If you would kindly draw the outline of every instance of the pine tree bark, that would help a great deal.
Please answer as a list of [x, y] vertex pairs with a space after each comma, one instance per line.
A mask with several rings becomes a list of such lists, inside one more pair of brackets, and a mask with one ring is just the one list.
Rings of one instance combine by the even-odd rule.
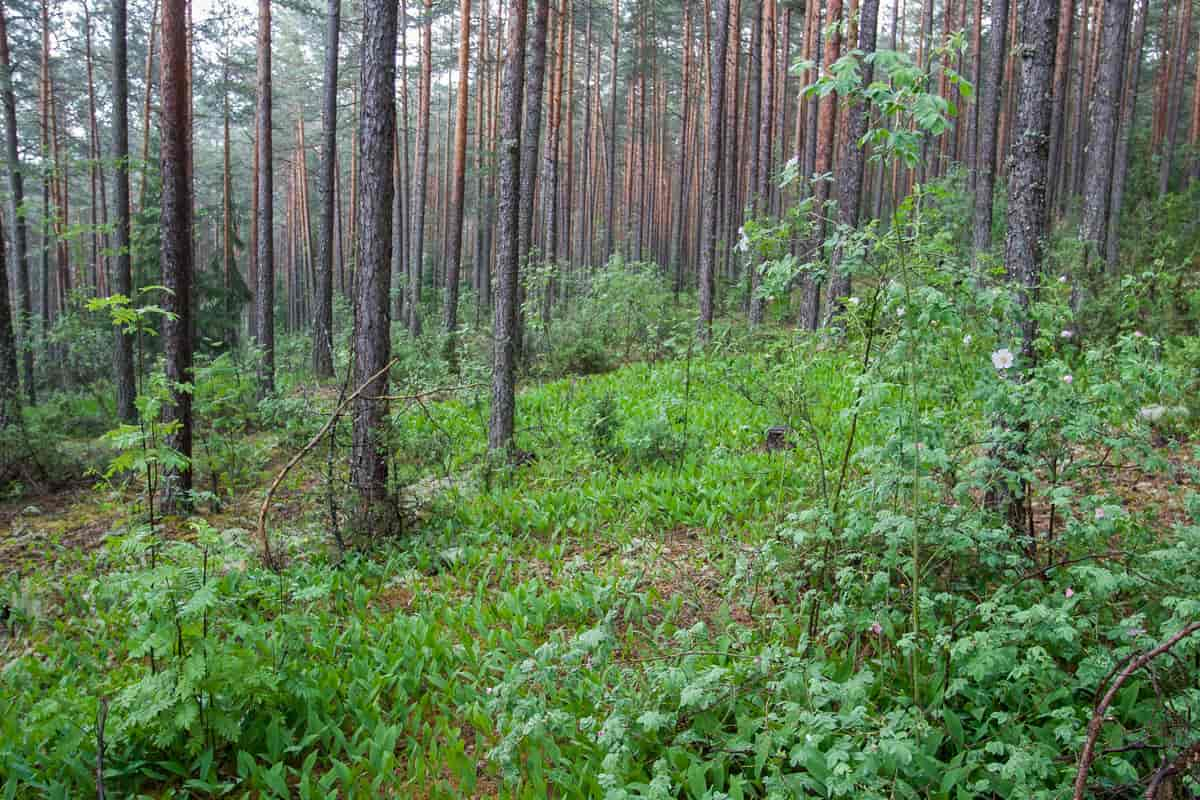
[[[837, 184], [839, 223], [852, 229], [858, 226], [863, 204], [862, 194], [865, 169], [865, 145], [860, 144], [867, 131], [868, 113], [863, 104], [856, 102], [848, 106], [846, 128], [841, 142], [842, 148]], [[856, 49], [862, 53], [861, 66], [863, 86], [869, 86], [873, 80], [873, 54], [876, 49], [876, 40], [879, 0], [863, 0], [860, 9], [860, 19]], [[851, 294], [851, 276], [840, 268], [842, 253], [838, 249], [834, 254], [831, 270], [830, 297], [831, 312], [836, 315], [841, 309], [841, 299]]]
[[[1128, 19], [1130, 0], [1106, 0], [1103, 4], [1098, 69], [1091, 96], [1090, 131], [1084, 166], [1083, 210], [1080, 237], [1085, 245], [1085, 271], [1093, 259], [1103, 259], [1107, 253], [1106, 238], [1114, 159], [1125, 68], [1125, 48], [1128, 37]], [[1077, 276], [1075, 298], [1078, 304], [1080, 283], [1089, 281], [1090, 275]]]
[[[1189, 50], [1191, 43], [1192, 0], [1182, 0], [1181, 19], [1172, 55], [1173, 63], [1166, 91], [1166, 103], [1162, 151], [1162, 156], [1160, 161], [1158, 186], [1159, 194], [1165, 194], [1170, 190], [1172, 174], [1176, 152], [1186, 70]], [[1195, 91], [1200, 92], [1200, 84]]]
[[387, 394], [388, 376], [385, 369], [390, 357], [390, 291], [392, 204], [394, 185], [392, 173], [396, 126], [395, 89], [395, 58], [397, 43], [397, 0], [363, 0], [363, 51], [361, 76], [362, 100], [359, 118], [360, 159], [358, 180], [360, 217], [358, 230], [360, 262], [354, 286], [354, 385], [361, 386], [374, 379], [354, 403], [351, 463], [351, 480], [359, 499], [357, 526], [361, 532], [378, 534], [390, 529], [393, 519], [387, 512], [387, 458], [383, 448], [383, 430], [387, 414], [387, 404], [379, 398]]
[[616, 177], [616, 149], [618, 109], [617, 92], [619, 69], [620, 15], [620, 0], [613, 0], [610, 102], [610, 134], [607, 139], [607, 181], [604, 222], [605, 230], [605, 242], [603, 257], [608, 260], [614, 253], [615, 199]]
[[[113, 141], [115, 222], [114, 243], [115, 254], [113, 275], [116, 292], [131, 299], [133, 294], [130, 247], [131, 221], [129, 159], [128, 88], [127, 31], [127, 0], [112, 0], [112, 111]], [[133, 338], [118, 327], [115, 333], [114, 364], [118, 420], [132, 424], [136, 419], [136, 387], [133, 354]]]
[[318, 178], [320, 200], [318, 246], [316, 272], [316, 300], [313, 351], [313, 367], [317, 378], [330, 378], [333, 374], [332, 298], [333, 292], [333, 258], [335, 227], [335, 208], [337, 145], [337, 105], [338, 61], [341, 0], [327, 0], [326, 41], [323, 86], [321, 159]]
[[1056, 44], [1055, 67], [1052, 109], [1050, 150], [1049, 162], [1051, 166], [1052, 176], [1048, 187], [1047, 208], [1049, 214], [1054, 211], [1057, 188], [1062, 182], [1058, 179], [1061, 172], [1065, 171], [1062, 155], [1064, 143], [1064, 127], [1070, 83], [1069, 78], [1069, 69], [1071, 61], [1071, 45], [1073, 32], [1075, 0], [1060, 0], [1059, 9], [1060, 24]]
[[673, 208], [673, 218], [671, 226], [671, 249], [669, 259], [673, 275], [673, 289], [676, 296], [682, 291], [684, 271], [683, 266], [683, 244], [685, 213], [688, 189], [687, 180], [690, 154], [687, 146], [690, 133], [691, 107], [692, 36], [690, 6], [689, 0], [684, 0], [682, 9], [683, 19], [683, 45], [681, 118], [675, 175], [676, 185], [676, 201]]
[[518, 243], [521, 158], [521, 114], [525, 66], [527, 0], [512, 0], [507, 53], [501, 90], [498, 154], [498, 196], [496, 291], [493, 325], [493, 367], [488, 438], [489, 451], [510, 454], [513, 448], [515, 405], [516, 336], [518, 323], [517, 292], [519, 277]]
[[525, 79], [524, 118], [522, 129], [520, 174], [521, 180], [519, 256], [523, 270], [528, 267], [533, 238], [534, 206], [542, 128], [542, 113], [550, 0], [536, 0], [533, 29], [530, 33], [527, 52], [527, 70]]
[[6, 245], [2, 218], [0, 218], [0, 432], [19, 421], [21, 404], [20, 389], [20, 380], [18, 372], [15, 335], [10, 304]]
[[[819, 100], [817, 135], [817, 149], [814, 171], [818, 176], [832, 172], [835, 142], [838, 100], [836, 92], [830, 92]], [[824, 246], [827, 214], [826, 204], [830, 195], [830, 181], [822, 179], [817, 182], [814, 192], [813, 212], [815, 217], [808, 249], [812, 260], [818, 261]], [[842, 0], [830, 0], [827, 6], [826, 31], [823, 59], [824, 68], [829, 69], [839, 57], [841, 41], [840, 25], [842, 13]], [[803, 283], [804, 290], [800, 322], [803, 329], [816, 330], [821, 318], [820, 304], [822, 284], [810, 274], [806, 274]]]
[[1139, 0], [1127, 54], [1127, 73], [1124, 82], [1124, 97], [1121, 109], [1121, 116], [1114, 159], [1111, 199], [1108, 205], [1108, 215], [1105, 258], [1110, 271], [1116, 268], [1119, 255], [1119, 226], [1129, 162], [1129, 155], [1140, 80], [1142, 56], [1148, 12], [1148, 0]]
[[275, 388], [274, 318], [275, 288], [273, 173], [271, 11], [270, 0], [259, 0], [257, 76], [257, 145], [258, 177], [256, 191], [257, 198], [256, 251], [257, 282], [255, 297], [255, 340], [262, 353], [258, 370], [259, 396], [273, 395]]
[[421, 329], [420, 308], [425, 238], [425, 222], [428, 190], [430, 119], [430, 104], [432, 65], [432, 0], [425, 0], [425, 19], [423, 23], [418, 111], [415, 172], [412, 195], [412, 218], [408, 320], [408, 329], [411, 336], [419, 336]]
[[165, 370], [171, 398], [164, 408], [164, 419], [168, 427], [165, 443], [187, 460], [183, 466], [166, 468], [163, 478], [163, 507], [165, 511], [185, 511], [189, 508], [192, 485], [192, 391], [184, 386], [192, 382], [192, 290], [193, 268], [191, 185], [187, 154], [191, 116], [189, 104], [186, 0], [165, 0], [163, 9], [161, 75], [160, 80], [162, 101], [161, 128], [161, 261], [163, 285], [167, 289], [162, 306], [168, 313], [163, 322], [163, 338]]
[[1008, 29], [1009, 0], [992, 0], [988, 62], [981, 78], [983, 96], [980, 108], [979, 137], [977, 147], [978, 163], [974, 203], [972, 260], [977, 269], [979, 255], [989, 249], [991, 244], [993, 207], [997, 166], [996, 158], [1000, 111], [1003, 86], [1001, 82], [1007, 50], [1005, 33]]
[[718, 211], [721, 176], [722, 144], [725, 121], [724, 117], [725, 79], [730, 20], [729, 0], [716, 0], [715, 9], [716, 16], [711, 37], [711, 49], [706, 152], [704, 166], [702, 200], [703, 210], [699, 264], [699, 318], [697, 336], [704, 343], [710, 339], [714, 312]]
[[450, 199], [444, 319], [446, 331], [449, 335], [447, 346], [451, 362], [454, 358], [454, 338], [458, 323], [457, 317], [459, 296], [460, 268], [462, 249], [465, 190], [466, 147], [468, 116], [468, 108], [471, 0], [461, 0], [461, 29], [459, 39], [458, 66], [458, 89], [456, 99], [456, 110], [454, 144], [454, 165], [451, 181], [451, 195]]
[[[32, 302], [28, 247], [28, 227], [24, 206], [24, 185], [20, 159], [15, 96], [13, 89], [5, 3], [0, 0], [0, 100], [3, 104], [6, 137], [5, 144], [13, 225], [13, 255], [18, 314], [15, 329], [23, 349], [21, 357], [27, 399], [30, 405], [36, 404], [36, 390], [33, 372], [33, 349], [31, 343], [32, 330], [31, 326]], [[116, 57], [116, 49], [114, 45], [114, 61]]]

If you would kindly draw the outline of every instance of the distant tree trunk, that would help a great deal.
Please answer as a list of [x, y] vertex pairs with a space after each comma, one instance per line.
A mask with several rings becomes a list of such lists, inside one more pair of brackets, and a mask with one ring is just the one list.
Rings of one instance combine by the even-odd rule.
[[[839, 223], [856, 229], [861, 215], [865, 160], [865, 146], [859, 144], [867, 132], [868, 112], [861, 103], [853, 103], [848, 107], [846, 128], [842, 140], [842, 152], [837, 186]], [[860, 10], [860, 19], [856, 49], [863, 54], [862, 72], [863, 86], [869, 86], [873, 80], [873, 54], [876, 49], [876, 36], [879, 0], [863, 0]], [[834, 254], [831, 272], [830, 305], [834, 313], [841, 310], [841, 299], [851, 294], [851, 276], [840, 268], [842, 253], [839, 248]]]
[[[1106, 242], [1109, 207], [1113, 175], [1113, 167], [1125, 65], [1125, 48], [1128, 37], [1128, 17], [1131, 0], [1104, 0], [1102, 12], [1101, 42], [1097, 74], [1091, 95], [1090, 128], [1084, 171], [1083, 212], [1080, 237], [1086, 246], [1085, 266], [1094, 258], [1104, 258], [1107, 252]], [[1076, 286], [1090, 276], [1079, 275]]]
[[159, 37], [155, 32], [159, 8], [159, 0], [153, 0], [146, 59], [144, 72], [145, 84], [142, 107], [143, 132], [142, 139], [141, 164], [139, 176], [139, 188], [137, 209], [140, 213], [145, 207], [146, 184], [149, 167], [150, 134], [152, 119], [151, 101], [153, 92], [154, 78], [153, 66], [155, 47]]
[[1050, 162], [1052, 173], [1047, 196], [1047, 210], [1050, 214], [1054, 211], [1057, 188], [1060, 184], [1057, 176], [1066, 171], [1062, 156], [1065, 140], [1065, 120], [1070, 83], [1069, 76], [1069, 69], [1071, 61], [1071, 45], [1073, 32], [1075, 0], [1060, 0], [1059, 11], [1060, 24], [1057, 38], [1053, 92], [1050, 149]]
[[616, 169], [617, 107], [618, 68], [620, 33], [620, 0], [612, 0], [613, 9], [612, 28], [612, 40], [610, 104], [610, 134], [607, 141], [607, 184], [604, 222], [605, 228], [605, 245], [603, 253], [606, 260], [611, 257], [614, 251], [615, 197]]
[[1003, 86], [1001, 82], [1007, 51], [1005, 32], [1008, 28], [1009, 0], [992, 0], [989, 51], [989, 58], [981, 79], [983, 95], [980, 107], [977, 183], [974, 201], [972, 261], [978, 269], [978, 256], [989, 249], [991, 244], [992, 218], [997, 166], [996, 157], [1000, 110]]
[[[11, 76], [11, 63], [8, 40], [5, 3], [0, 0], [0, 101], [4, 105], [6, 157], [10, 188], [10, 196], [13, 221], [13, 256], [18, 309], [15, 331], [19, 334], [23, 350], [22, 357], [26, 396], [31, 406], [37, 402], [33, 370], [33, 350], [31, 346], [32, 329], [30, 323], [32, 307], [28, 252], [28, 228], [24, 206], [23, 176], [21, 172], [15, 98]], [[117, 45], [114, 43], [114, 62], [117, 56]]]
[[256, 190], [258, 206], [256, 251], [257, 281], [255, 300], [256, 345], [263, 350], [258, 371], [260, 397], [273, 394], [275, 390], [274, 321], [275, 286], [272, 117], [271, 15], [270, 0], [259, 0], [258, 58], [257, 71], [257, 144], [258, 178]]
[[699, 319], [697, 336], [703, 343], [710, 339], [714, 310], [718, 209], [721, 178], [722, 144], [725, 121], [724, 117], [725, 79], [730, 20], [730, 0], [716, 0], [714, 25], [711, 40], [707, 148], [704, 165], [702, 200], [703, 210], [699, 264]]
[[230, 320], [227, 344], [236, 349], [240, 324], [233, 317], [233, 276], [235, 272], [233, 236], [233, 210], [229, 90], [229, 52], [227, 43], [224, 55], [222, 91], [223, 109], [223, 159], [222, 182], [222, 240], [223, 282], [225, 293], [224, 311]]
[[164, 410], [165, 422], [177, 424], [165, 437], [166, 444], [187, 459], [185, 466], [167, 468], [163, 478], [163, 510], [186, 511], [190, 506], [190, 492], [192, 488], [192, 391], [180, 386], [192, 383], [192, 290], [193, 268], [191, 184], [187, 166], [188, 132], [191, 126], [188, 86], [186, 0], [165, 0], [162, 29], [161, 88], [162, 104], [161, 127], [161, 164], [162, 186], [161, 213], [161, 258], [163, 286], [168, 290], [162, 304], [169, 314], [163, 321], [163, 346], [170, 400]]
[[92, 19], [88, 2], [82, 2], [85, 24], [85, 61], [88, 89], [88, 123], [92, 162], [89, 166], [91, 189], [90, 221], [92, 226], [92, 287], [97, 297], [104, 296], [107, 283], [106, 234], [108, 226], [106, 189], [100, 132], [97, 120], [92, 45]]
[[490, 271], [488, 263], [491, 197], [485, 193], [485, 170], [489, 124], [491, 114], [485, 111], [485, 99], [491, 96], [489, 84], [493, 76], [491, 70], [487, 69], [489, 62], [489, 47], [487, 39], [489, 13], [487, 0], [482, 1], [477, 49], [480, 62], [477, 81], [476, 128], [476, 231], [473, 263], [475, 296], [475, 321], [477, 325], [484, 305], [489, 304], [490, 284]]
[[374, 377], [374, 382], [354, 402], [351, 480], [359, 499], [357, 527], [364, 533], [390, 529], [392, 520], [386, 509], [388, 466], [382, 438], [388, 406], [378, 398], [387, 394], [389, 378], [384, 370], [390, 358], [390, 280], [392, 235], [393, 164], [396, 126], [395, 89], [395, 59], [397, 44], [397, 0], [363, 0], [363, 48], [361, 78], [362, 100], [359, 117], [360, 158], [358, 187], [361, 219], [358, 227], [360, 263], [354, 286], [354, 385], [361, 386]]
[[[821, 98], [818, 112], [817, 151], [814, 171], [818, 176], [832, 172], [836, 130], [837, 110], [837, 94], [832, 92]], [[830, 181], [822, 179], [817, 182], [814, 193], [813, 211], [815, 216], [809, 251], [812, 261], [819, 261], [826, 236], [826, 206], [830, 192]], [[839, 57], [841, 40], [840, 27], [842, 4], [841, 0], [828, 0], [823, 63], [825, 69], [829, 70]], [[812, 275], [806, 275], [803, 283], [804, 291], [801, 319], [801, 327], [815, 331], [821, 319], [820, 312], [821, 284]]]
[[333, 376], [332, 301], [333, 289], [333, 252], [334, 248], [337, 145], [337, 106], [338, 58], [340, 27], [340, 0], [327, 0], [326, 40], [323, 89], [321, 160], [319, 176], [320, 213], [316, 277], [316, 301], [313, 352], [314, 373], [319, 379]]
[[9, 283], [3, 223], [0, 217], [0, 433], [20, 418], [20, 381], [18, 371], [16, 352], [16, 342], [11, 311], [9, 292]]
[[[1114, 159], [1111, 199], [1107, 211], [1108, 215], [1105, 258], [1110, 271], [1115, 270], [1118, 263], [1119, 251], [1119, 225], [1129, 161], [1129, 154], [1137, 102], [1146, 25], [1148, 13], [1148, 0], [1139, 0], [1136, 19], [1127, 51], [1128, 72], [1124, 81], [1124, 97]], [[1200, 99], [1200, 90], [1196, 95]]]
[[399, 11], [398, 34], [398, 48], [400, 55], [400, 84], [398, 101], [399, 111], [395, 173], [395, 184], [396, 190], [393, 200], [392, 319], [407, 326], [407, 301], [410, 290], [408, 280], [410, 273], [409, 253], [411, 234], [409, 222], [411, 179], [411, 166], [409, 140], [408, 81], [407, 49], [405, 45], [407, 34], [407, 1], [401, 0]]
[[410, 266], [410, 292], [408, 312], [408, 330], [413, 337], [419, 336], [421, 329], [420, 306], [424, 253], [424, 233], [427, 199], [427, 189], [429, 166], [430, 106], [432, 59], [432, 0], [425, 0], [425, 18], [422, 31], [421, 64], [416, 150], [416, 160], [412, 199], [413, 205]]
[[[774, 24], [775, 4], [770, 0], [763, 4], [757, 67], [760, 75], [757, 96], [755, 90], [751, 88], [751, 102], [758, 110], [752, 111], [751, 118], [758, 125], [750, 125], [756, 141], [752, 144], [756, 151], [752, 156], [754, 188], [753, 192], [755, 213], [759, 216], [769, 213], [770, 170], [771, 164], [772, 99], [775, 68], [774, 60], [775, 40]], [[749, 267], [749, 308], [748, 319], [750, 326], [754, 327], [762, 323], [765, 310], [765, 302], [759, 291], [761, 266], [756, 255]], [[751, 70], [755, 69], [755, 61], [752, 55]]]
[[525, 80], [524, 117], [522, 128], [520, 176], [521, 180], [519, 248], [519, 257], [523, 269], [528, 267], [533, 238], [534, 204], [541, 138], [543, 97], [546, 57], [546, 45], [550, 0], [535, 0], [534, 26], [530, 34], [527, 51], [527, 68]]
[[511, 452], [513, 446], [515, 407], [516, 336], [518, 323], [517, 293], [519, 278], [518, 242], [521, 158], [521, 112], [525, 66], [527, 0], [513, 0], [509, 24], [509, 35], [500, 106], [500, 129], [498, 145], [499, 199], [497, 230], [497, 280], [493, 326], [494, 352], [488, 439], [489, 449], [494, 452]]
[[459, 39], [458, 66], [458, 88], [457, 92], [454, 143], [454, 165], [451, 182], [451, 195], [450, 199], [444, 320], [449, 337], [447, 347], [452, 363], [455, 355], [454, 337], [458, 324], [457, 316], [459, 295], [460, 267], [462, 249], [465, 190], [466, 147], [468, 116], [468, 108], [471, 0], [461, 0], [461, 29]]
[[[1170, 182], [1177, 144], [1185, 76], [1191, 39], [1191, 28], [1193, 0], [1183, 0], [1181, 16], [1182, 20], [1176, 35], [1177, 39], [1172, 58], [1173, 62], [1166, 92], [1166, 99], [1164, 139], [1160, 164], [1158, 186], [1159, 194], [1166, 194], [1170, 189]], [[1200, 93], [1200, 84], [1195, 90]]]
[[[1198, 45], [1198, 53], [1196, 61], [1196, 77], [1193, 86], [1193, 104], [1191, 114], [1189, 142], [1192, 153], [1191, 163], [1188, 175], [1188, 183], [1195, 181], [1200, 181], [1200, 45]], [[1140, 63], [1140, 46], [1139, 48], [1139, 65]]]
[[690, 154], [687, 148], [691, 115], [691, 70], [692, 36], [690, 6], [689, 0], [684, 0], [682, 10], [683, 18], [683, 55], [681, 100], [682, 108], [675, 176], [677, 200], [673, 209], [674, 216], [671, 226], [671, 247], [670, 262], [673, 273], [673, 289], [677, 297], [683, 289], [683, 244], [685, 213], [688, 192], [687, 177]]

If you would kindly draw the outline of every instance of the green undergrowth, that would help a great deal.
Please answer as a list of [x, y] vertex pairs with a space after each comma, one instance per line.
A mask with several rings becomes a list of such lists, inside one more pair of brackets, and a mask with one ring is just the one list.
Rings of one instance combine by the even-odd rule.
[[[1123, 658], [1166, 637], [1200, 614], [1200, 508], [1186, 431], [1163, 432], [1137, 420], [1139, 405], [1183, 394], [1191, 375], [1138, 337], [1079, 351], [1052, 339], [1036, 377], [1018, 392], [988, 361], [1000, 334], [956, 320], [938, 299], [880, 291], [869, 319], [886, 319], [866, 359], [852, 308], [847, 339], [764, 333], [747, 356], [736, 346], [527, 387], [519, 397], [517, 444], [532, 460], [515, 468], [486, 457], [486, 401], [472, 389], [394, 410], [394, 480], [409, 488], [440, 479], [436, 497], [403, 539], [340, 558], [320, 526], [323, 499], [314, 493], [300, 516], [272, 526], [288, 564], [278, 575], [261, 566], [251, 532], [194, 519], [172, 539], [138, 524], [122, 528], [51, 583], [27, 577], [13, 581], [0, 678], [0, 797], [75, 797], [95, 793], [99, 716], [104, 707], [104, 780], [110, 796], [641, 798], [1061, 797], [1069, 784], [1099, 683]], [[1149, 677], [1136, 675], [1117, 696], [1091, 778], [1119, 796], [1155, 767], [1158, 748], [1176, 748], [1200, 709], [1195, 644], [1187, 641]], [[1020, 468], [1039, 502], [1056, 504], [1056, 532], [1014, 538], [982, 501], [992, 417], [1007, 404], [1028, 408], [1037, 437]], [[1111, 471], [1083, 466], [1107, 450], [1165, 487], [1160, 508], [1130, 503]], [[780, 427], [778, 450], [765, 446], [771, 427]], [[284, 441], [306, 439], [300, 424]]]

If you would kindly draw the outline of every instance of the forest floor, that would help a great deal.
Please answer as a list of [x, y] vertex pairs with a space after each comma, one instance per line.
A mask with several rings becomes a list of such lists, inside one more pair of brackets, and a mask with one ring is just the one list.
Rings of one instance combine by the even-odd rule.
[[[393, 447], [395, 477], [407, 486], [410, 530], [401, 539], [340, 562], [329, 536], [328, 503], [347, 500], [342, 476], [329, 479], [325, 454], [315, 452], [284, 482], [271, 509], [269, 529], [288, 566], [276, 592], [261, 565], [254, 529], [265, 488], [308, 434], [303, 430], [258, 430], [238, 444], [258, 459], [249, 479], [222, 495], [221, 509], [200, 508], [203, 526], [168, 517], [152, 545], [177, 566], [219, 576], [221, 600], [205, 600], [203, 629], [176, 600], [177, 657], [200, 648], [214, 659], [237, 640], [271, 653], [283, 642], [287, 687], [276, 683], [239, 649], [228, 651], [235, 679], [206, 688], [224, 701], [259, 752], [220, 747], [203, 762], [211, 730], [199, 733], [179, 696], [148, 718], [130, 712], [147, 698], [146, 654], [163, 645], [147, 621], [176, 572], [140, 585], [149, 558], [126, 524], [135, 491], [81, 487], [0, 504], [0, 573], [7, 574], [12, 602], [25, 616], [0, 645], [0, 672], [33, 653], [48, 673], [61, 672], [68, 660], [83, 671], [69, 681], [42, 685], [43, 696], [22, 702], [35, 768], [70, 776], [70, 749], [82, 741], [50, 732], [66, 716], [86, 731], [101, 692], [132, 719], [117, 729], [127, 763], [150, 763], [160, 740], [193, 742], [179, 768], [205, 785], [312, 796], [307, 786], [337, 787], [343, 797], [549, 797], [551, 784], [565, 795], [595, 795], [610, 737], [605, 715], [692, 684], [714, 704], [734, 689], [711, 683], [762, 647], [787, 647], [803, 640], [804, 620], [796, 618], [797, 583], [780, 580], [780, 548], [797, 509], [814, 502], [818, 453], [829, 444], [803, 440], [787, 381], [771, 379], [758, 358], [735, 358], [627, 365], [609, 374], [532, 386], [522, 394], [520, 445], [536, 457], [518, 469], [490, 463], [478, 397], [437, 400], [401, 414]], [[1096, 478], [1121, 497], [1126, 512], [1161, 530], [1184, 518], [1183, 499], [1196, 449], [1177, 442], [1163, 449], [1165, 467], [1148, 472], [1097, 453]], [[827, 393], [821, 404], [804, 406], [808, 419], [833, 426], [851, 386], [831, 358], [828, 372], [815, 376]], [[787, 424], [793, 432], [787, 447], [773, 453], [763, 443], [767, 428]], [[567, 746], [582, 765], [576, 777], [551, 767]], [[884, 440], [886, 422], [862, 422], [863, 447]], [[161, 766], [162, 778], [139, 786], [151, 796], [176, 796]], [[876, 645], [863, 639], [853, 663], [870, 658]], [[1034, 508], [1040, 534], [1050, 522], [1044, 508]], [[236, 700], [239, 691], [265, 694], [256, 701]], [[639, 719], [652, 727], [659, 711], [646, 711]], [[330, 394], [315, 409], [334, 405]]]

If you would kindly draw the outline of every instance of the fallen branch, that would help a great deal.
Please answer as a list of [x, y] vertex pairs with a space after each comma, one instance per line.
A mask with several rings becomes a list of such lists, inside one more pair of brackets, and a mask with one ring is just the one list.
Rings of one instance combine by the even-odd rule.
[[356, 399], [381, 376], [390, 370], [400, 360], [396, 357], [373, 375], [337, 406], [323, 427], [285, 466], [273, 481], [260, 507], [258, 518], [257, 534], [262, 546], [264, 562], [272, 569], [276, 566], [266, 528], [266, 517], [275, 492], [287, 475], [308, 452], [312, 450], [335, 424], [348, 405]]
[[1196, 742], [1187, 748], [1174, 759], [1163, 764], [1153, 775], [1148, 788], [1144, 796], [1146, 800], [1156, 800], [1159, 791], [1163, 783], [1168, 779], [1195, 766], [1200, 763], [1200, 742]]
[[489, 385], [485, 383], [471, 383], [449, 387], [441, 387], [423, 392], [407, 395], [385, 395], [373, 396], [368, 399], [375, 400], [385, 400], [391, 402], [418, 402], [423, 399], [434, 396], [472, 389], [482, 388]]
[[[1105, 714], [1122, 686], [1129, 677], [1157, 657], [1169, 651], [1178, 643], [1200, 629], [1200, 619], [1187, 625], [1164, 642], [1132, 659], [1112, 682], [1095, 709], [1087, 728], [1087, 735], [1081, 755], [1074, 785], [1073, 800], [1083, 800], [1087, 782], [1087, 775], [1095, 756], [1095, 745], [1104, 722]], [[1147, 797], [1154, 797], [1148, 793]]]

